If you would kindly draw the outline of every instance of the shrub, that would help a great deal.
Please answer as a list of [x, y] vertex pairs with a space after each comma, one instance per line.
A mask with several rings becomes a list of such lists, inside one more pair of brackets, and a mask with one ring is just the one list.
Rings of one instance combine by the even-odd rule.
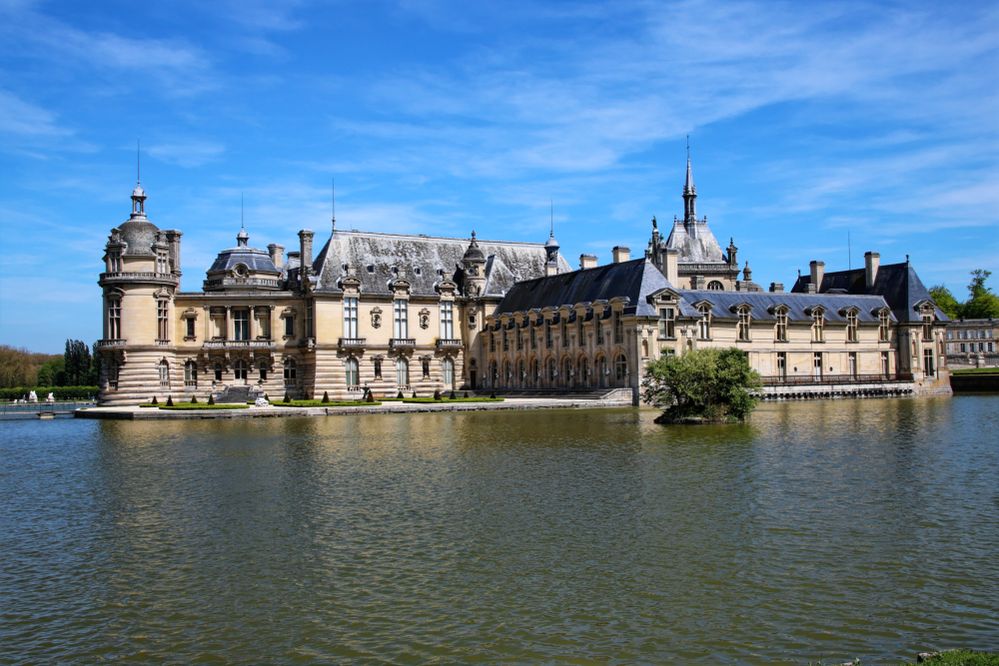
[[168, 400], [167, 398], [166, 406], [172, 407], [174, 404], [172, 400], [172, 396], [169, 396], [168, 394]]
[[198, 400], [196, 395], [192, 395], [192, 397], [190, 401], [191, 404], [198, 404]]
[[411, 397], [413, 398], [417, 398], [417, 394], [415, 390], [412, 393]]
[[401, 390], [399, 390], [396, 397], [398, 399], [402, 399], [404, 398], [403, 394]]
[[151, 399], [150, 404], [157, 405], [158, 405], [158, 400], [156, 396], [153, 396], [152, 401]]
[[373, 393], [369, 390], [367, 390], [364, 398], [365, 402], [370, 403], [374, 403]]
[[454, 390], [451, 390], [450, 394], [449, 395], [449, 399], [454, 400], [456, 399], [456, 394]]
[[329, 403], [329, 399], [328, 392], [324, 390], [323, 396], [321, 402], [324, 403]]
[[210, 405], [214, 405], [216, 404], [214, 398], [214, 396], [210, 394], [207, 404]]
[[290, 403], [291, 401], [290, 396], [288, 392], [287, 391], [284, 395], [283, 402], [286, 403]]
[[433, 396], [434, 401], [439, 401], [443, 398], [441, 398], [441, 394], [439, 390], [435, 390]]
[[756, 405], [758, 398], [751, 392], [761, 386], [759, 375], [751, 369], [746, 355], [736, 348], [691, 350], [680, 356], [665, 356], [648, 365], [646, 377], [643, 382], [643, 400], [664, 410], [656, 422], [674, 422], [687, 419], [724, 420], [744, 420]]

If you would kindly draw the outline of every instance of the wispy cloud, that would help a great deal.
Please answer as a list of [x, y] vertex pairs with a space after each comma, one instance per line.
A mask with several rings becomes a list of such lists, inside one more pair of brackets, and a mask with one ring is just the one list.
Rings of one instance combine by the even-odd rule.
[[156, 143], [146, 148], [148, 154], [155, 158], [168, 163], [187, 168], [200, 166], [219, 159], [225, 151], [225, 146], [217, 142], [193, 140], [178, 140], [180, 141]]

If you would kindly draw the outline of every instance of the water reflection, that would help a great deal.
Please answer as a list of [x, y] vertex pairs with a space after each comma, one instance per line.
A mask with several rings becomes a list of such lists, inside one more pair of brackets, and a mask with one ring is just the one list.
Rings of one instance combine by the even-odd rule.
[[131, 658], [136, 660], [325, 661], [375, 658], [393, 661], [552, 661], [570, 655], [583, 660], [753, 662], [902, 658], [927, 647], [994, 647], [999, 628], [994, 591], [999, 575], [999, 453], [987, 434], [999, 428], [999, 397], [979, 396], [953, 399], [843, 401], [765, 404], [746, 425], [665, 428], [652, 423], [655, 413], [625, 410], [460, 413], [240, 421], [12, 423], [0, 447], [6, 466], [0, 469], [0, 598], [10, 600], [0, 618], [0, 657], [37, 661]]

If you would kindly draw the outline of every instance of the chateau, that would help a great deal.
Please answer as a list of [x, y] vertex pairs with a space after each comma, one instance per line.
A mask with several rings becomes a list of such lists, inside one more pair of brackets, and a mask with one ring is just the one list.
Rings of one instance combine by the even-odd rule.
[[696, 218], [696, 191], [688, 158], [682, 218], [675, 219], [664, 241], [655, 218], [645, 255], [631, 260], [629, 248], [614, 247], [612, 263], [599, 267], [593, 255], [582, 255], [576, 271], [562, 258], [553, 230], [544, 244], [465, 239], [350, 231], [334, 228], [315, 254], [313, 231], [302, 229], [294, 252], [272, 242], [265, 250], [252, 247], [246, 229], [239, 230], [234, 247], [220, 251], [198, 292], [180, 292], [182, 231], [158, 229], [146, 216], [146, 195], [140, 183], [132, 190], [132, 215], [109, 235], [99, 282], [103, 293], [104, 337], [99, 342], [102, 404], [133, 404], [168, 395], [205, 398], [229, 386], [249, 386], [270, 396], [359, 398], [367, 388], [376, 396], [458, 390], [506, 393], [627, 390], [637, 403], [645, 365], [659, 357], [705, 347], [736, 347], [745, 351], [771, 394], [851, 395], [949, 391], [943, 333], [946, 320], [908, 262], [881, 266], [877, 253], [866, 253], [864, 269], [826, 273], [822, 262], [814, 260], [788, 293], [776, 282], [766, 291], [752, 281], [748, 261], [740, 272], [733, 240], [724, 253], [704, 218]]

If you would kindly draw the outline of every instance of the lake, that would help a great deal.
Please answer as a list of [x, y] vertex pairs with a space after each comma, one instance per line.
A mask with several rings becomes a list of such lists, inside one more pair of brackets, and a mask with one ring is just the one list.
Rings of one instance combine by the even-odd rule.
[[452, 413], [180, 422], [24, 421], [0, 422], [0, 662], [96, 661], [294, 663], [353, 661], [430, 662], [794, 663], [910, 659], [921, 649], [959, 647], [999, 650], [999, 395], [944, 398], [761, 404], [747, 425], [659, 427], [655, 411], [611, 410]]

